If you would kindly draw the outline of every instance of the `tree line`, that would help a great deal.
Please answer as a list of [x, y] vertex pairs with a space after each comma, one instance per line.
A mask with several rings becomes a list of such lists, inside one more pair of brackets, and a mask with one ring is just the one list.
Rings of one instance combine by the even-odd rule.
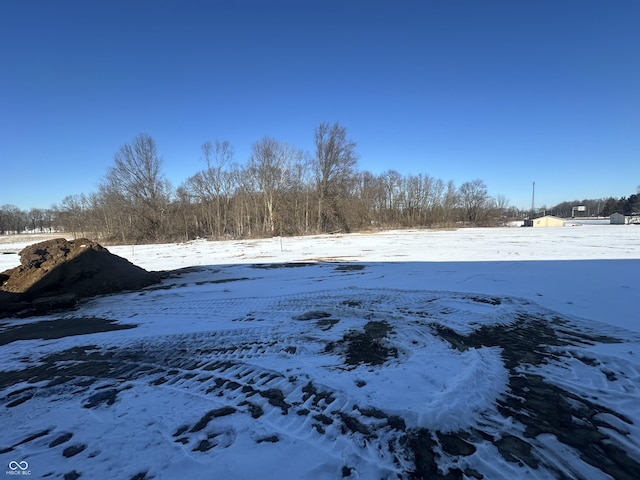
[[593, 199], [575, 200], [571, 202], [565, 201], [553, 207], [551, 211], [554, 215], [562, 217], [571, 217], [574, 213], [573, 208], [579, 205], [585, 206], [585, 211], [579, 214], [590, 217], [597, 216], [607, 217], [614, 213], [620, 213], [628, 216], [640, 212], [640, 184], [638, 187], [638, 193], [618, 198], [611, 197], [600, 199]]
[[253, 143], [249, 159], [242, 164], [235, 162], [233, 146], [227, 141], [205, 141], [201, 147], [202, 168], [175, 189], [166, 178], [154, 138], [142, 133], [116, 151], [113, 162], [94, 193], [69, 195], [59, 204], [45, 210], [35, 209], [25, 212], [9, 205], [0, 207], [0, 233], [25, 231], [63, 231], [78, 236], [86, 236], [108, 242], [135, 243], [190, 240], [196, 238], [239, 238], [353, 231], [374, 228], [477, 226], [496, 226], [508, 218], [522, 216], [503, 196], [491, 197], [484, 182], [478, 179], [465, 182], [459, 186], [424, 174], [403, 175], [392, 169], [377, 175], [357, 168], [358, 156], [355, 142], [347, 136], [346, 128], [340, 124], [321, 123], [314, 131], [314, 152], [306, 153], [288, 143], [267, 136]]

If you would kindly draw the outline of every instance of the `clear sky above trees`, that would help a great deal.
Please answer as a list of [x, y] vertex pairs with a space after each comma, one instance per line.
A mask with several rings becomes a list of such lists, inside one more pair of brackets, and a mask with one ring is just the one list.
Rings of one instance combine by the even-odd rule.
[[457, 183], [479, 178], [485, 182], [491, 195], [503, 194], [518, 208], [530, 207], [532, 181], [536, 181], [536, 203], [550, 205], [572, 198], [620, 197], [636, 191], [640, 149], [640, 28], [640, 3], [633, 1], [454, 1], [348, 1], [187, 1], [0, 2], [0, 204], [45, 208], [71, 194], [95, 191], [114, 160], [118, 147], [143, 131], [154, 138], [168, 179], [175, 187], [205, 166], [200, 146], [207, 140], [227, 140], [234, 146], [236, 162], [247, 162], [253, 143], [267, 136], [312, 153], [315, 127], [321, 122], [341, 122], [358, 145], [359, 168], [377, 173], [394, 168], [403, 174], [424, 173]]

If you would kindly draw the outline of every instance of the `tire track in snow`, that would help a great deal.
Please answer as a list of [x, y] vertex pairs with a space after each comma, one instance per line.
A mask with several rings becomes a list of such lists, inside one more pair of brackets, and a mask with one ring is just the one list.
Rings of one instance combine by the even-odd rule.
[[[407, 476], [416, 462], [400, 439], [415, 425], [391, 412], [376, 407], [376, 390], [366, 382], [375, 382], [377, 375], [402, 366], [419, 353], [441, 348], [449, 342], [464, 353], [456, 354], [468, 370], [452, 373], [453, 382], [442, 386], [456, 400], [470, 381], [480, 396], [484, 375], [492, 375], [496, 358], [482, 350], [466, 356], [464, 346], [453, 341], [487, 326], [510, 326], [522, 320], [522, 311], [554, 326], [554, 313], [520, 299], [446, 292], [351, 288], [338, 292], [327, 290], [314, 293], [260, 298], [191, 300], [178, 294], [167, 298], [155, 294], [110, 306], [109, 315], [118, 318], [167, 318], [179, 322], [195, 318], [211, 319], [210, 330], [194, 333], [143, 336], [132, 340], [114, 336], [88, 352], [79, 350], [61, 356], [46, 373], [34, 371], [34, 375], [56, 372], [58, 384], [38, 384], [38, 395], [81, 397], [84, 405], [92, 409], [111, 408], [121, 397], [146, 387], [162, 398], [175, 395], [198, 398], [198, 408], [180, 416], [186, 423], [172, 425], [165, 437], [181, 445], [191, 457], [231, 446], [244, 433], [226, 424], [239, 415], [254, 421], [252, 431], [262, 432], [255, 442], [294, 439], [345, 461], [345, 467], [377, 464], [378, 476]], [[564, 319], [555, 328], [557, 336], [575, 347], [533, 353], [550, 358], [546, 374], [564, 388], [597, 393], [612, 382], [631, 400], [639, 393], [637, 363], [595, 353], [601, 365], [592, 364], [584, 352], [594, 342], [574, 332], [572, 324]], [[502, 435], [516, 446], [530, 441], [537, 454], [550, 465], [558, 461], [539, 440], [528, 440], [517, 427], [494, 412], [481, 412], [474, 427], [488, 436], [474, 440], [477, 453], [466, 455], [449, 446], [447, 451], [441, 432], [433, 437], [440, 468], [481, 469], [487, 467], [481, 454], [492, 443], [486, 438]], [[383, 367], [345, 364], [344, 340], [349, 333], [362, 331], [369, 323], [387, 324], [390, 330], [380, 342], [397, 350], [397, 356], [385, 359]], [[611, 438], [637, 453], [637, 428], [607, 413], [599, 415], [615, 428]], [[583, 390], [579, 379], [567, 379], [550, 367], [561, 369], [563, 361], [575, 371], [575, 365], [583, 365], [586, 372], [599, 367], [602, 376]], [[561, 472], [589, 471], [578, 459], [572, 464], [557, 467]], [[94, 372], [74, 378], [71, 371], [74, 367], [91, 364]], [[29, 403], [30, 397], [4, 396], [5, 404], [22, 400], [11, 409]], [[506, 441], [496, 441], [501, 455], [510, 455]], [[584, 324], [603, 337], [607, 333], [600, 325]], [[445, 337], [438, 333], [442, 326], [456, 333]], [[342, 346], [332, 351], [325, 349], [331, 342]]]

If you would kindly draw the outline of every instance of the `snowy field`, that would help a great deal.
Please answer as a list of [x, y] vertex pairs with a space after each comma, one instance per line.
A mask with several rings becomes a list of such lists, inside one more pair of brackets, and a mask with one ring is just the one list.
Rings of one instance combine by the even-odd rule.
[[[404, 478], [515, 479], [640, 479], [640, 228], [635, 226], [586, 225], [551, 229], [523, 228], [407, 231], [258, 240], [110, 247], [110, 251], [148, 270], [177, 270], [171, 278], [141, 291], [101, 297], [84, 302], [76, 310], [39, 317], [0, 320], [0, 457], [7, 476], [30, 473], [31, 478], [90, 479], [391, 479]], [[24, 240], [3, 238], [0, 244], [0, 271], [16, 266]], [[65, 336], [56, 333], [56, 325], [64, 325]]]

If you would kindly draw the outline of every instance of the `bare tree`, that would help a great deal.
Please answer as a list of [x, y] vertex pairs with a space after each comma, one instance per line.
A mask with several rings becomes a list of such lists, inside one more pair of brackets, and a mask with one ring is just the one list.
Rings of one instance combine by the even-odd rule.
[[399, 172], [395, 170], [388, 170], [382, 173], [381, 178], [384, 186], [385, 202], [384, 216], [383, 219], [388, 225], [394, 225], [398, 222], [402, 209], [401, 205], [405, 189], [403, 187], [403, 179]]
[[293, 168], [295, 160], [302, 156], [296, 148], [288, 144], [279, 142], [272, 138], [266, 137], [253, 144], [248, 170], [255, 180], [257, 186], [264, 199], [265, 211], [264, 232], [274, 234], [276, 230], [276, 218], [279, 214], [276, 202], [281, 201], [283, 195], [293, 182]]
[[421, 188], [421, 203], [423, 206], [421, 211], [423, 224], [428, 225], [432, 224], [434, 221], [434, 212], [438, 205], [442, 194], [442, 182], [435, 179], [427, 175], [420, 175], [422, 187]]
[[234, 150], [230, 142], [216, 140], [214, 145], [208, 141], [202, 145], [203, 156], [207, 166], [203, 176], [213, 195], [215, 207], [216, 229], [216, 234], [219, 238], [222, 236], [229, 204], [233, 181], [233, 177], [228, 170], [233, 160]]
[[317, 189], [318, 201], [317, 230], [324, 231], [332, 225], [331, 217], [340, 217], [340, 212], [335, 212], [335, 201], [345, 189], [346, 185], [354, 175], [354, 169], [358, 158], [355, 151], [356, 143], [347, 138], [345, 127], [336, 122], [332, 127], [327, 123], [322, 123], [315, 129], [315, 146], [314, 171]]
[[503, 194], [499, 194], [495, 196], [494, 201], [494, 205], [496, 209], [498, 214], [501, 215], [506, 214], [506, 212], [511, 208], [510, 203], [506, 196], [502, 195]]
[[70, 195], [64, 198], [61, 203], [60, 210], [57, 220], [57, 226], [65, 231], [71, 233], [76, 238], [79, 236], [84, 237], [88, 232], [88, 214], [87, 210], [88, 206], [87, 197], [83, 194], [77, 195]]
[[44, 220], [44, 213], [42, 209], [37, 208], [33, 208], [28, 212], [29, 222], [29, 227], [32, 232], [35, 233], [38, 231], [41, 233], [43, 232]]
[[423, 225], [425, 224], [429, 207], [431, 184], [431, 179], [428, 175], [424, 176], [421, 174], [417, 175], [409, 175], [404, 182], [405, 199], [405, 203], [403, 207], [405, 214], [405, 220], [407, 225]]
[[236, 177], [233, 171], [233, 162], [234, 149], [228, 141], [216, 141], [214, 143], [207, 141], [202, 144], [202, 158], [206, 164], [206, 168], [196, 173], [185, 182], [183, 194], [191, 195], [198, 203], [203, 215], [202, 224], [203, 234], [212, 235], [220, 238], [224, 233], [227, 226], [227, 217]]
[[447, 184], [446, 189], [443, 194], [442, 201], [442, 209], [443, 215], [441, 221], [447, 226], [451, 224], [453, 220], [455, 211], [458, 201], [458, 194], [454, 182], [450, 180]]
[[465, 219], [469, 221], [474, 225], [479, 225], [489, 211], [487, 203], [489, 199], [487, 187], [481, 179], [466, 182], [461, 185], [459, 189], [459, 200], [464, 213]]
[[161, 163], [153, 137], [145, 134], [139, 134], [132, 143], [121, 146], [114, 156], [114, 165], [109, 170], [101, 186], [102, 191], [106, 201], [113, 203], [115, 208], [125, 207], [129, 212], [128, 230], [132, 233], [135, 241], [149, 239], [157, 241], [161, 238], [163, 225], [163, 216], [170, 200], [171, 188], [161, 169]]
[[26, 212], [18, 208], [17, 206], [9, 204], [5, 204], [0, 207], [0, 234], [10, 233], [11, 234], [18, 234], [23, 232], [27, 226], [28, 222], [27, 218], [28, 216]]
[[[307, 158], [304, 157], [301, 152], [297, 152], [296, 157], [292, 164], [290, 169], [289, 182], [282, 198], [281, 212], [278, 219], [281, 234], [290, 235], [303, 233], [307, 233], [311, 230], [312, 214], [312, 198], [315, 198], [313, 193], [310, 165]], [[315, 228], [315, 217], [312, 224]]]

